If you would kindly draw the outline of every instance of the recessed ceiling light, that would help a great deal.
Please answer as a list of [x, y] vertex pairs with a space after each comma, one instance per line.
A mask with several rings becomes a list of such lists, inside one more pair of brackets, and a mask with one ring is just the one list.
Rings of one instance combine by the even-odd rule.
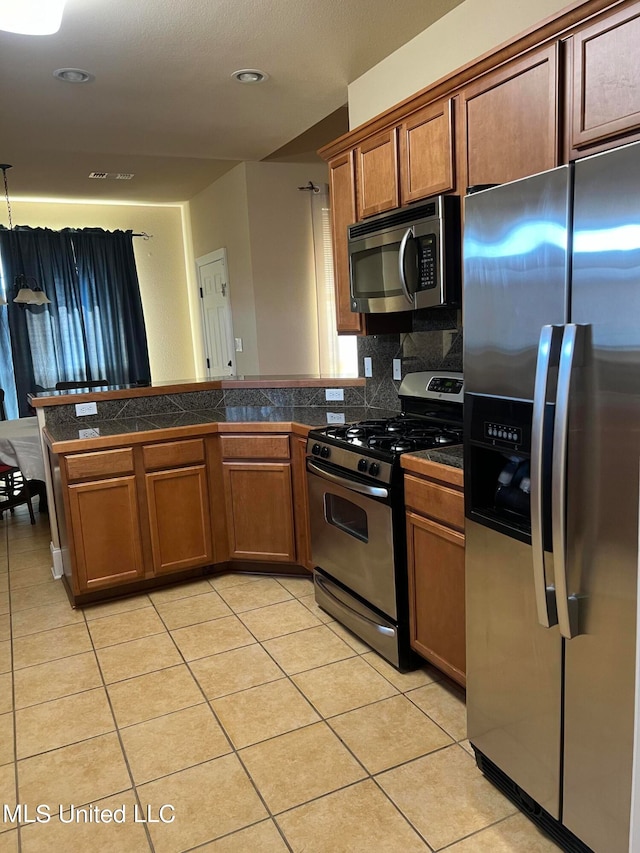
[[263, 82], [269, 79], [269, 75], [266, 73], [257, 69], [242, 69], [234, 72], [231, 76], [237, 80], [238, 82], [254, 84]]
[[84, 70], [76, 68], [62, 68], [53, 72], [54, 77], [62, 81], [72, 83], [85, 83], [93, 81], [96, 78], [92, 74]]

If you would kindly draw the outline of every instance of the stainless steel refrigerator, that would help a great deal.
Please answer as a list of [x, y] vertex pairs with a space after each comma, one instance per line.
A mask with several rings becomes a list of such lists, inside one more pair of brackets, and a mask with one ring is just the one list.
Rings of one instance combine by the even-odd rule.
[[482, 770], [570, 850], [622, 853], [630, 850], [634, 749], [640, 462], [640, 144], [633, 144], [528, 178], [466, 197], [464, 251], [466, 580], [468, 733]]

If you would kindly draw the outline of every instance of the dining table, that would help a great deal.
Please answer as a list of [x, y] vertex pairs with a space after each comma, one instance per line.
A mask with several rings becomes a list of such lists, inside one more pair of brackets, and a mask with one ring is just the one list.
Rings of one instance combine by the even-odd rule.
[[0, 463], [19, 468], [26, 480], [45, 481], [45, 468], [38, 421], [35, 416], [15, 419], [0, 421]]

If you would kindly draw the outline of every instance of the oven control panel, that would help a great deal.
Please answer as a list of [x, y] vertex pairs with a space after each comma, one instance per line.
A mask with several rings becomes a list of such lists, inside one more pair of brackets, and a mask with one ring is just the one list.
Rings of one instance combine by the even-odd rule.
[[331, 462], [333, 466], [343, 469], [347, 472], [355, 472], [387, 484], [391, 482], [392, 470], [392, 464], [379, 459], [374, 459], [353, 448], [344, 448], [329, 444], [317, 439], [309, 438], [307, 444], [307, 451], [311, 456], [319, 461]]

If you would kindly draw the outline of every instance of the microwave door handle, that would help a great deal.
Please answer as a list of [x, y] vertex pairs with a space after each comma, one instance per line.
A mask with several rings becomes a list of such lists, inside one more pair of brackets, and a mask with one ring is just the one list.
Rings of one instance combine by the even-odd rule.
[[409, 227], [404, 234], [400, 244], [399, 253], [399, 276], [404, 296], [413, 307], [415, 301], [413, 296], [410, 291], [406, 280], [405, 263], [406, 250], [409, 239], [413, 239], [415, 237], [413, 227]]

